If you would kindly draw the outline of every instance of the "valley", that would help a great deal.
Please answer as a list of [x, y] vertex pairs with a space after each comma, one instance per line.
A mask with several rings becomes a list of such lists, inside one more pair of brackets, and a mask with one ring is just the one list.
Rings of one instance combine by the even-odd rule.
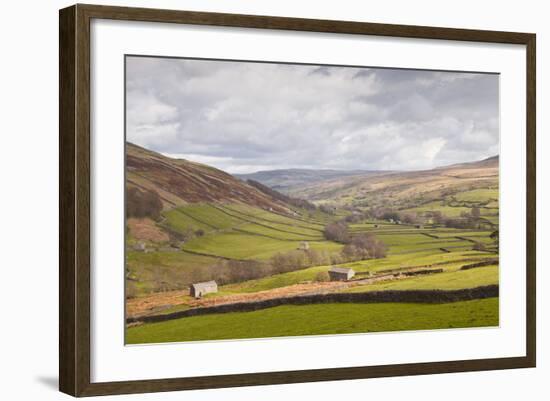
[[[127, 143], [126, 310], [126, 340], [128, 344], [263, 337], [487, 326], [498, 325], [498, 297], [476, 298], [467, 291], [499, 285], [498, 241], [499, 213], [498, 157], [423, 171], [316, 171], [290, 170], [234, 176], [213, 167], [181, 159], [173, 159]], [[470, 298], [440, 302], [404, 302], [399, 296], [415, 290], [438, 299], [463, 289]], [[327, 302], [335, 294], [358, 294], [379, 293], [381, 302]], [[218, 291], [197, 297], [190, 296], [190, 285], [214, 280]], [[282, 299], [289, 301], [307, 296], [328, 298], [325, 304], [275, 304]], [[345, 281], [333, 281], [329, 273], [334, 267], [353, 270], [354, 277]], [[255, 302], [275, 302], [274, 306], [252, 311], [245, 309]], [[223, 305], [228, 311], [203, 315], [201, 311]]]

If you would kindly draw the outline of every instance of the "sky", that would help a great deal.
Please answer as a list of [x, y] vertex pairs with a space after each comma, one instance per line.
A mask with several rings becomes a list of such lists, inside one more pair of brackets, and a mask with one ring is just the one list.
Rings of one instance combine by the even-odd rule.
[[499, 76], [494, 74], [485, 74], [378, 68], [325, 66], [141, 57], [127, 57], [126, 65], [126, 140], [166, 155], [208, 164], [233, 174], [279, 169], [296, 168], [354, 170], [417, 170], [482, 159], [499, 154]]

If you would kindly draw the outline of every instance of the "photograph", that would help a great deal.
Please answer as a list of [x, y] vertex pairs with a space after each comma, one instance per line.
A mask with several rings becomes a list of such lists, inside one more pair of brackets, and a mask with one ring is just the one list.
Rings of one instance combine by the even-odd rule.
[[484, 72], [406, 69], [389, 66], [304, 64], [275, 61], [234, 60], [125, 55], [125, 242], [125, 300], [125, 345], [431, 330], [499, 327], [499, 226], [500, 74]]

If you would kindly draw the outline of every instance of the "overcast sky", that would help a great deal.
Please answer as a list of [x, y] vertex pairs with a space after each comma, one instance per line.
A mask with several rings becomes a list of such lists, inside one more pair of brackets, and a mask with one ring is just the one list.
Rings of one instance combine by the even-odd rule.
[[477, 160], [499, 154], [498, 75], [368, 68], [334, 67], [238, 62], [127, 57], [127, 140], [163, 154], [205, 163], [232, 173], [242, 173], [285, 168], [399, 170], [425, 169], [454, 163]]

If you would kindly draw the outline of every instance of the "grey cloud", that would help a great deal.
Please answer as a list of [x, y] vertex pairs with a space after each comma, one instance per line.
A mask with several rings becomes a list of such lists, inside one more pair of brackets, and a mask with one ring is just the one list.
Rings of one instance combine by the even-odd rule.
[[417, 169], [483, 158], [498, 152], [498, 75], [367, 68], [340, 67], [129, 57], [127, 61], [127, 140], [163, 153], [198, 159], [231, 172], [241, 172], [272, 168]]

